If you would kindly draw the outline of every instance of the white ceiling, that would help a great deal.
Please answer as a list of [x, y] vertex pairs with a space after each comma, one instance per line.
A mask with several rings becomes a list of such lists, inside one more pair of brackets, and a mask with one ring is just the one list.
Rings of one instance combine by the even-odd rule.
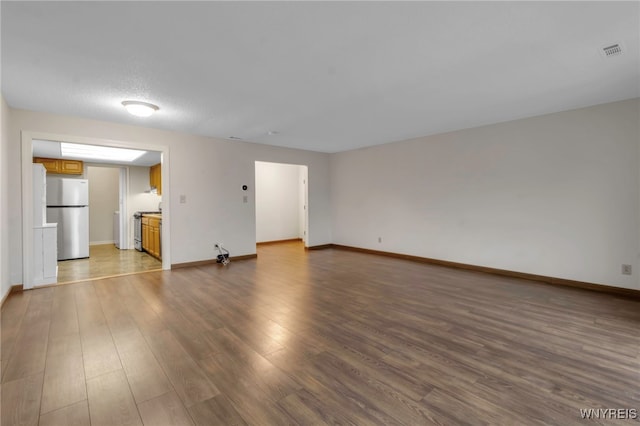
[[[10, 107], [72, 115], [224, 138], [235, 136], [254, 142], [328, 152], [340, 151], [640, 96], [640, 2], [13, 2], [1, 1], [2, 91]], [[119, 103], [128, 98], [157, 104], [161, 109], [151, 118], [142, 119], [129, 116]], [[614, 43], [622, 43], [626, 51], [620, 57], [604, 58], [599, 49]]]

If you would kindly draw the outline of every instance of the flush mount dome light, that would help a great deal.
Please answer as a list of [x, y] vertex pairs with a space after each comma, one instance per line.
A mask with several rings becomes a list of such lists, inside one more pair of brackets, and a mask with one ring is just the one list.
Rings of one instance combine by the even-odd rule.
[[131, 114], [135, 116], [142, 117], [148, 117], [152, 115], [155, 111], [160, 110], [158, 106], [149, 103], [138, 101], [132, 101], [128, 100], [121, 103], [127, 110]]

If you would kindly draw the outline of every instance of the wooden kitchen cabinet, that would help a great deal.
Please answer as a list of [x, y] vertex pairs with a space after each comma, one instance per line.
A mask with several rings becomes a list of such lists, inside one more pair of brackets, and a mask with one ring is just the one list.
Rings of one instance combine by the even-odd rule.
[[157, 194], [161, 196], [162, 190], [162, 180], [161, 165], [160, 163], [150, 167], [150, 186], [157, 189]]
[[149, 218], [143, 216], [141, 219], [142, 241], [142, 246], [143, 250], [148, 252], [149, 251], [150, 243], [149, 223]]
[[78, 160], [56, 159], [34, 157], [32, 162], [43, 164], [48, 174], [49, 173], [63, 174], [82, 175], [83, 173], [83, 162]]
[[39, 163], [43, 165], [48, 173], [58, 173], [59, 167], [59, 160], [55, 159], [41, 158], [33, 158], [33, 163]]
[[161, 260], [161, 218], [156, 215], [148, 216], [143, 214], [142, 221], [142, 248], [151, 255]]
[[150, 232], [151, 248], [150, 246], [151, 253], [154, 257], [159, 258], [160, 258], [160, 234], [159, 227], [150, 227]]
[[79, 175], [83, 174], [83, 162], [74, 160], [66, 160], [62, 159], [64, 160], [59, 160], [60, 164], [59, 173], [64, 174], [74, 174]]

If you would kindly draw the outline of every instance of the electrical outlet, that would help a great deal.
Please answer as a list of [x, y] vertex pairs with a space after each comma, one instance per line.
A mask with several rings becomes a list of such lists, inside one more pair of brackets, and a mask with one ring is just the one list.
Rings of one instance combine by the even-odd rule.
[[621, 267], [621, 273], [624, 275], [632, 275], [632, 265], [626, 264], [622, 264]]
[[184, 203], [182, 204], [186, 203], [186, 195], [180, 195], [180, 203]]
[[382, 237], [378, 237], [378, 243], [382, 243]]
[[248, 203], [248, 196], [244, 195], [246, 196], [243, 196], [243, 203]]

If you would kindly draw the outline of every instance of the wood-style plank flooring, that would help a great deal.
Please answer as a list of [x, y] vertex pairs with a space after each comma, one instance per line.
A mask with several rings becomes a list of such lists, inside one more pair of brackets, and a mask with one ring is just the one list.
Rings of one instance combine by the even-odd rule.
[[580, 408], [640, 408], [640, 302], [609, 295], [335, 249], [305, 252], [299, 242], [260, 246], [258, 259], [232, 262], [226, 267], [215, 265], [133, 275], [34, 290], [10, 295], [2, 310], [2, 425], [192, 425], [373, 424], [418, 425], [498, 424], [507, 425], [637, 424], [637, 420], [581, 420]]
[[134, 249], [126, 250], [121, 250], [117, 248], [112, 244], [90, 245], [90, 257], [86, 259], [67, 260], [58, 262], [58, 284], [91, 279], [162, 269], [162, 262], [145, 252], [140, 252]]

